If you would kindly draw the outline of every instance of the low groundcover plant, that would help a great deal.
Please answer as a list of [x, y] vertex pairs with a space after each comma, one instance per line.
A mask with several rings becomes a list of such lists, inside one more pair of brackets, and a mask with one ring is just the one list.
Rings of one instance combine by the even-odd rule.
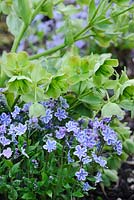
[[[107, 158], [113, 150], [119, 157], [122, 153], [122, 144], [117, 134], [110, 126], [111, 118], [106, 118], [100, 119], [96, 117], [94, 119], [82, 118], [76, 120], [71, 117], [68, 112], [69, 106], [64, 98], [60, 97], [59, 99], [52, 99], [39, 103], [45, 110], [44, 116], [34, 117], [30, 116], [32, 107], [31, 103], [24, 104], [22, 108], [15, 106], [13, 112], [1, 113], [0, 118], [0, 132], [1, 130], [0, 141], [1, 151], [0, 156], [3, 160], [0, 166], [8, 168], [7, 175], [1, 176], [1, 181], [6, 178], [8, 185], [4, 188], [5, 193], [11, 183], [13, 188], [17, 190], [14, 199], [20, 196], [22, 190], [21, 187], [24, 187], [27, 193], [22, 195], [22, 199], [27, 198], [27, 195], [31, 195], [31, 199], [35, 199], [40, 197], [44, 198], [48, 195], [49, 197], [56, 198], [60, 197], [60, 193], [64, 192], [70, 198], [73, 196], [82, 196], [89, 190], [94, 189], [96, 184], [102, 181], [102, 173], [104, 169], [107, 169]], [[17, 188], [14, 186], [15, 182], [17, 182]], [[80, 188], [76, 190], [76, 184]], [[75, 187], [71, 188], [72, 183]], [[69, 188], [70, 193], [66, 192]], [[27, 184], [31, 184], [30, 188]]]
[[[133, 36], [131, 28], [133, 24], [133, 14], [134, 6], [132, 1], [100, 0], [6, 0], [0, 0], [0, 12], [4, 14], [9, 31], [14, 37], [12, 46], [9, 52], [3, 51], [0, 60], [0, 195], [0, 199], [7, 200], [15, 200], [19, 199], [30, 200], [45, 200], [49, 199], [58, 200], [72, 200], [87, 196], [90, 198], [90, 190], [94, 190], [99, 183], [104, 190], [104, 186], [110, 186], [111, 182], [115, 182], [118, 180], [117, 171], [123, 162], [134, 150], [133, 142], [130, 138], [131, 131], [124, 121], [125, 112], [130, 112], [132, 118], [134, 115], [134, 79], [129, 80], [125, 69], [118, 73], [117, 68], [119, 64], [118, 60], [113, 58], [111, 53], [107, 53], [106, 47], [110, 47], [111, 44], [117, 46], [124, 40], [132, 44], [132, 40]], [[34, 38], [33, 44], [26, 38]]]

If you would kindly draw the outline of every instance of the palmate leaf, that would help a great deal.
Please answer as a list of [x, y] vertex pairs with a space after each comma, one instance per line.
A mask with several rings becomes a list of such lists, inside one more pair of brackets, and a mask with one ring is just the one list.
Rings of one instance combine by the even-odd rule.
[[12, 77], [12, 76], [20, 74], [20, 72], [25, 72], [26, 70], [26, 74], [28, 73], [27, 68], [28, 68], [30, 72], [30, 62], [28, 61], [28, 57], [27, 53], [22, 51], [23, 52], [15, 53], [5, 53], [5, 51], [2, 55], [1, 70], [1, 71], [5, 73], [8, 77]]
[[48, 87], [46, 93], [46, 97], [47, 97], [51, 98], [49, 97], [55, 98], [59, 97], [62, 93], [66, 93], [69, 87], [70, 83], [67, 78], [64, 74], [59, 74], [58, 76], [58, 74], [52, 78], [51, 82]]
[[9, 91], [14, 92], [12, 93], [17, 92], [19, 92], [17, 93], [21, 95], [27, 93], [29, 91], [32, 84], [32, 82], [30, 78], [25, 76], [14, 76], [10, 79], [9, 79], [8, 83]]
[[52, 75], [49, 73], [48, 73], [46, 69], [42, 67], [39, 63], [35, 63], [33, 66], [33, 68], [30, 74], [31, 78], [31, 79], [34, 83], [38, 83], [43, 82], [43, 84], [50, 82], [51, 80]]

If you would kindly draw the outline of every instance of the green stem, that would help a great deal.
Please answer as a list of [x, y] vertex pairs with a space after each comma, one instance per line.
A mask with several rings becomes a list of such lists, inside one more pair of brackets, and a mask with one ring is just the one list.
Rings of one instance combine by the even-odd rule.
[[62, 45], [59, 45], [51, 49], [45, 51], [45, 52], [34, 55], [30, 57], [30, 60], [32, 60], [40, 58], [40, 57], [50, 55], [61, 49], [62, 49], [67, 45], [64, 44], [60, 44]]
[[[82, 37], [78, 37], [88, 31], [90, 27], [91, 28], [95, 22], [95, 24], [97, 24], [101, 23], [110, 19], [112, 18], [110, 17], [106, 18], [97, 22], [93, 20], [93, 17], [90, 22], [91, 23], [87, 23], [89, 24], [74, 36], [74, 42], [85, 38], [89, 36], [91, 35], [86, 35]], [[45, 51], [45, 52], [31, 56], [30, 59], [31, 60], [37, 59], [43, 56], [47, 56], [52, 54], [66, 47], [67, 45], [63, 43], [64, 44], [59, 45], [55, 47]], [[126, 9], [117, 14], [113, 15], [112, 17], [115, 17], [120, 15], [132, 9], [134, 7], [130, 7]], [[94, 15], [95, 17], [98, 12], [99, 8], [99, 7], [98, 7]]]
[[[31, 60], [37, 59], [43, 56], [47, 56], [52, 54], [60, 50], [61, 49], [65, 48], [67, 45], [66, 44], [63, 44], [59, 45], [55, 47], [45, 51], [45, 52], [34, 55], [30, 57], [30, 61]], [[74, 42], [79, 40], [83, 39], [83, 37], [79, 38], [78, 37], [89, 29], [90, 25], [89, 24], [77, 34], [74, 36]], [[86, 37], [88, 37], [87, 35]]]
[[15, 38], [11, 51], [12, 52], [16, 52], [16, 51], [21, 40], [24, 34], [34, 18], [37, 14], [42, 6], [47, 0], [41, 0], [37, 7], [34, 11], [31, 16], [30, 22], [27, 24], [23, 23], [21, 27], [20, 33], [19, 33], [18, 37]]
[[18, 95], [15, 100], [12, 106], [11, 105], [11, 110], [15, 109], [14, 108], [14, 107], [18, 101], [21, 95]]
[[15, 38], [11, 51], [11, 52], [15, 52], [17, 50], [19, 43], [25, 32], [27, 28], [27, 25], [23, 23], [21, 27], [20, 33], [19, 33], [18, 37]]
[[[112, 15], [112, 17], [118, 17], [118, 16], [123, 14], [128, 11], [132, 9], [134, 9], [134, 6], [132, 6], [130, 7], [126, 9], [125, 9], [119, 13], [115, 14]], [[97, 22], [96, 21], [96, 25], [104, 22], [111, 19], [111, 17], [109, 17], [104, 19], [103, 19]]]

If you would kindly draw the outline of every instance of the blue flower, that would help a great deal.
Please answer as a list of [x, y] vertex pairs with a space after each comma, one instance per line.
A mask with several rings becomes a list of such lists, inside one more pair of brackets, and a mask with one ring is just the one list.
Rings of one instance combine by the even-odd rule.
[[41, 117], [41, 119], [45, 124], [49, 123], [49, 122], [52, 118], [52, 113], [51, 109], [47, 109], [46, 112], [45, 116]]
[[56, 149], [56, 142], [57, 141], [48, 139], [46, 142], [46, 145], [43, 145], [43, 148], [47, 150], [49, 152], [51, 152]]
[[85, 129], [81, 131], [76, 135], [76, 137], [77, 141], [82, 145], [88, 147], [89, 148], [93, 148], [96, 144], [98, 137], [99, 136], [90, 129]]
[[65, 99], [61, 96], [58, 98], [60, 99], [61, 107], [63, 107], [65, 109], [69, 108], [69, 105], [67, 103], [66, 99]]
[[88, 172], [87, 172], [82, 168], [77, 172], [75, 174], [76, 176], [79, 181], [85, 181], [87, 176], [88, 176]]
[[70, 154], [70, 150], [69, 150], [67, 155], [68, 163], [70, 163], [74, 162], [74, 159], [72, 159]]
[[1, 125], [0, 128], [0, 135], [6, 133], [6, 129], [5, 125]]
[[6, 91], [8, 89], [6, 88], [0, 88], [0, 92], [2, 93]]
[[38, 118], [37, 117], [33, 117], [29, 119], [29, 124], [33, 124], [38, 123]]
[[89, 156], [87, 156], [83, 158], [82, 159], [83, 164], [87, 164], [93, 161], [92, 160]]
[[93, 129], [97, 129], [101, 126], [101, 122], [97, 119], [99, 118], [95, 118], [93, 122]]
[[34, 164], [34, 168], [38, 168], [39, 163], [38, 162], [36, 159], [32, 159], [32, 163]]
[[61, 108], [57, 108], [57, 113], [56, 111], [54, 115], [58, 118], [59, 121], [63, 121], [62, 120], [67, 118], [67, 114], [65, 110]]
[[122, 144], [120, 140], [119, 139], [116, 143], [115, 147], [113, 148], [116, 150], [118, 155], [121, 155], [122, 153]]
[[88, 184], [90, 183], [86, 182], [83, 184], [83, 191], [89, 191], [92, 187]]
[[103, 138], [104, 136], [104, 141], [106, 141], [108, 145], [115, 145], [117, 141], [117, 135], [110, 127], [106, 126], [105, 127], [105, 128], [102, 132]]
[[19, 136], [24, 134], [26, 132], [27, 128], [27, 126], [20, 123], [19, 122], [18, 127], [17, 125], [14, 129], [16, 133], [16, 135], [20, 135]]
[[100, 156], [97, 156], [93, 151], [92, 156], [95, 162], [99, 164], [101, 167], [105, 167], [107, 163], [107, 161], [102, 158], [104, 157]]
[[55, 99], [54, 101], [51, 97], [48, 101], [42, 102], [41, 102], [43, 106], [49, 108], [53, 109], [55, 106], [55, 102], [56, 104]]
[[65, 136], [66, 132], [66, 128], [64, 127], [59, 127], [59, 130], [56, 130], [56, 137], [57, 139], [61, 139]]
[[4, 146], [8, 145], [12, 142], [10, 140], [3, 136], [4, 137], [0, 137], [0, 143]]
[[66, 123], [67, 131], [69, 132], [73, 131], [74, 133], [78, 133], [79, 129], [78, 127], [78, 123], [73, 121], [68, 121], [70, 122]]
[[14, 120], [18, 114], [19, 114], [21, 109], [17, 106], [15, 106], [15, 108], [13, 112], [11, 112], [11, 114], [13, 118]]
[[11, 135], [15, 133], [15, 125], [13, 124], [11, 124], [9, 130], [8, 135]]
[[95, 182], [96, 184], [102, 181], [102, 175], [99, 171], [95, 177], [96, 181]]
[[8, 147], [8, 148], [3, 150], [2, 155], [4, 155], [4, 157], [9, 158], [11, 157], [12, 153], [12, 151], [10, 147]]
[[21, 151], [22, 155], [27, 156], [25, 157], [29, 158], [28, 154], [26, 153], [24, 148], [22, 147], [21, 146]]
[[108, 124], [109, 122], [110, 124], [111, 118], [112, 117], [105, 117], [107, 118], [103, 118], [102, 122], [103, 120], [103, 122]]
[[10, 115], [6, 114], [7, 113], [2, 113], [0, 117], [0, 120], [1, 124], [8, 125], [12, 122], [11, 121]]
[[27, 112], [28, 112], [30, 107], [32, 104], [31, 102], [24, 104], [22, 110], [22, 111]]
[[81, 161], [81, 158], [86, 156], [87, 149], [84, 147], [79, 146], [81, 145], [77, 145], [75, 148], [76, 151], [72, 154], [76, 155]]

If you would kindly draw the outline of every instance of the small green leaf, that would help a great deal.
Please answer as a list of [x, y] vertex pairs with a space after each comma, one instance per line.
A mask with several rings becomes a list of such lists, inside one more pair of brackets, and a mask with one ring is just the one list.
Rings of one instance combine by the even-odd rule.
[[116, 182], [117, 182], [118, 179], [117, 172], [116, 170], [106, 169], [104, 169], [104, 174], [111, 180], [109, 181]]
[[122, 160], [121, 162], [121, 159], [118, 157], [113, 155], [109, 157], [107, 161], [108, 164], [107, 164], [110, 169], [114, 170], [118, 170], [120, 168]]
[[13, 177], [17, 174], [15, 173], [17, 173], [21, 170], [20, 166], [21, 162], [17, 162], [19, 163], [14, 164], [9, 173], [10, 175], [8, 176]]
[[132, 111], [134, 108], [134, 101], [133, 100], [125, 99], [120, 102], [120, 106], [124, 109]]
[[8, 15], [6, 20], [8, 27], [9, 30], [16, 38], [20, 32], [20, 28], [22, 24], [22, 20], [18, 18], [16, 14], [14, 13], [12, 13]]
[[41, 81], [43, 81], [43, 85], [46, 81], [46, 83], [50, 82], [51, 78], [51, 74], [46, 71], [45, 68], [44, 68], [38, 63], [36, 63], [33, 67], [31, 74], [31, 78], [33, 82], [38, 83]]
[[17, 14], [23, 21], [26, 25], [28, 25], [31, 19], [32, 10], [31, 5], [31, 1], [23, 0], [14, 0], [14, 7]]
[[102, 103], [102, 98], [99, 96], [92, 93], [89, 94], [89, 95], [82, 97], [79, 98], [80, 101], [84, 103], [90, 104], [93, 105], [91, 104], [96, 105]]
[[118, 60], [116, 59], [107, 59], [105, 62], [106, 65], [109, 65], [113, 67], [117, 67], [119, 64]]
[[129, 96], [134, 96], [134, 79], [132, 79], [127, 81], [121, 86], [120, 90], [120, 94], [122, 95]]
[[109, 53], [100, 55], [100, 57], [98, 59], [96, 64], [95, 65], [94, 69], [94, 73], [99, 69], [101, 65], [103, 65], [105, 61], [111, 57], [111, 54], [107, 54]]
[[41, 10], [44, 14], [50, 18], [53, 18], [53, 9], [54, 3], [53, 5], [53, 0], [47, 0], [45, 4], [44, 5]]
[[23, 194], [23, 196], [21, 198], [25, 200], [36, 200], [36, 199], [35, 195], [31, 192], [30, 191], [28, 192]]
[[23, 76], [13, 76], [13, 77], [9, 79], [8, 83], [13, 82], [16, 80], [26, 80], [32, 83], [32, 81], [29, 77]]
[[71, 23], [71, 22], [68, 17], [67, 17], [65, 21], [65, 43], [66, 45], [70, 45], [73, 44], [74, 40], [73, 35], [74, 37], [73, 31], [73, 27]]
[[84, 197], [84, 193], [83, 195], [81, 191], [77, 191], [73, 193], [73, 196], [76, 197]]
[[103, 106], [102, 111], [102, 116], [105, 117], [113, 117], [111, 116], [115, 115], [121, 118], [122, 119], [123, 119], [125, 112], [122, 110], [121, 109], [116, 103], [113, 103], [109, 102]]
[[123, 142], [123, 146], [126, 153], [127, 152], [129, 154], [134, 154], [134, 141], [131, 139], [126, 139], [124, 143]]
[[12, 2], [10, 1], [3, 1], [1, 2], [0, 3], [0, 12], [3, 12], [4, 14], [9, 15], [10, 11], [11, 13], [11, 8]]
[[47, 190], [49, 191], [46, 191], [46, 193], [52, 200], [52, 197], [53, 195], [51, 190]]
[[45, 114], [45, 110], [44, 106], [38, 103], [35, 103], [31, 105], [29, 109], [29, 116], [31, 117], [35, 117], [44, 116]]

